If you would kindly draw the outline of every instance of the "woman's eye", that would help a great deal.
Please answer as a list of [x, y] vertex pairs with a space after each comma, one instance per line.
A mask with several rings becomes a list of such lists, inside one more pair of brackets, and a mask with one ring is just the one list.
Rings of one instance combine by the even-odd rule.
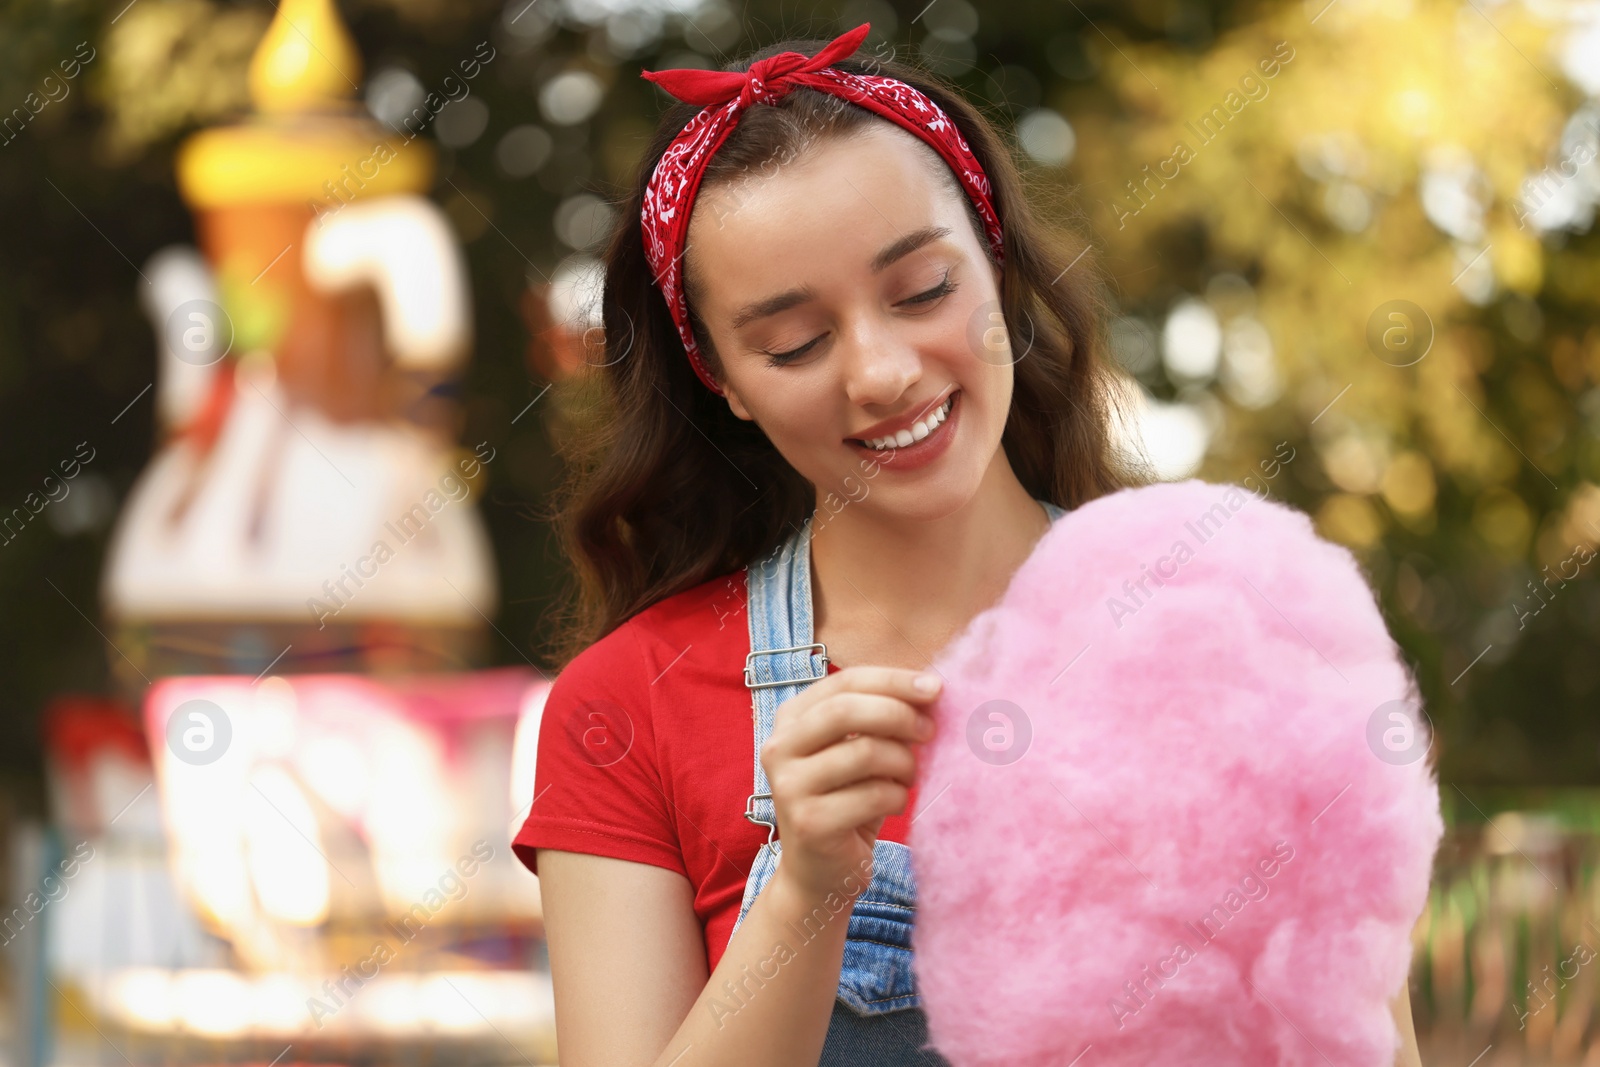
[[797, 348], [782, 352], [772, 352], [766, 353], [768, 366], [781, 366], [802, 355], [816, 345], [822, 339], [819, 337]]
[[949, 280], [949, 276], [947, 273], [943, 280], [933, 288], [906, 300], [904, 303], [911, 304], [922, 304], [931, 302], [955, 291], [957, 286]]
[[[930, 303], [956, 291], [957, 283], [951, 282], [948, 272], [937, 286], [900, 302], [906, 305], [921, 305]], [[824, 338], [819, 336], [806, 344], [793, 349], [781, 352], [765, 352], [768, 366], [782, 366], [802, 356], [820, 342]]]

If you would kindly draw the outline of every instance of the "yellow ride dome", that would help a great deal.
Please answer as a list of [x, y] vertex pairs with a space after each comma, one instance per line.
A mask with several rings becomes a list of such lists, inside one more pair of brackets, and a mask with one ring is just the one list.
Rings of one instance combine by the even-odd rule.
[[434, 179], [435, 155], [429, 143], [395, 135], [374, 122], [354, 100], [362, 73], [361, 57], [331, 0], [283, 0], [249, 65], [249, 86], [256, 113], [236, 124], [210, 128], [193, 135], [180, 148], [176, 163], [180, 192], [191, 208], [202, 209], [252, 204], [311, 203], [426, 190]]

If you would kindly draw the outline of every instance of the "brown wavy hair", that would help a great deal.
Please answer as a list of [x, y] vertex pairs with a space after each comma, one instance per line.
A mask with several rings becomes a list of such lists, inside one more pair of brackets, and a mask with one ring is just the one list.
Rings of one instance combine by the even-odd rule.
[[[678, 592], [740, 569], [774, 549], [816, 509], [815, 490], [779, 453], [756, 424], [739, 418], [696, 378], [644, 255], [640, 216], [645, 184], [668, 145], [700, 108], [676, 100], [661, 116], [604, 252], [603, 355], [579, 378], [578, 415], [559, 446], [567, 473], [553, 500], [553, 518], [576, 579], [558, 616], [555, 655], [558, 667], [635, 614]], [[893, 76], [924, 92], [953, 120], [987, 174], [1004, 234], [1002, 312], [1016, 352], [1019, 337], [1026, 346], [1014, 365], [1013, 397], [1001, 443], [1018, 478], [1031, 495], [1070, 509], [1124, 486], [1149, 481], [1148, 468], [1112, 448], [1111, 423], [1125, 401], [1102, 354], [1108, 301], [1103, 273], [1089, 249], [1044, 225], [1030, 208], [1011, 150], [989, 121], [948, 83], [903, 61], [860, 54], [833, 64], [842, 71]], [[710, 163], [700, 189], [729, 183], [885, 118], [823, 92], [801, 87], [771, 105], [750, 107]], [[755, 61], [787, 50], [813, 55], [828, 42], [803, 38], [776, 43], [724, 67], [742, 73]], [[989, 247], [975, 211], [945, 167], [984, 248]], [[719, 364], [703, 328], [694, 323], [696, 338], [719, 380]]]

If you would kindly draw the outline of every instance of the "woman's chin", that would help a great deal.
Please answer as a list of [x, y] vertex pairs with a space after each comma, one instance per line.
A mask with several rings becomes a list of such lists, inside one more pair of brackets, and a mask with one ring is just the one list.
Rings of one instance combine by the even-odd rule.
[[[862, 481], [867, 491], [858, 500], [845, 502], [838, 512], [840, 516], [852, 509], [859, 509], [863, 517], [870, 515], [876, 522], [924, 522], [938, 520], [958, 512], [975, 500], [981, 485], [981, 472], [976, 476], [965, 470], [948, 470], [920, 480], [914, 485], [899, 485], [875, 484], [876, 480]], [[828, 502], [819, 496], [818, 515], [819, 522], [829, 515]]]

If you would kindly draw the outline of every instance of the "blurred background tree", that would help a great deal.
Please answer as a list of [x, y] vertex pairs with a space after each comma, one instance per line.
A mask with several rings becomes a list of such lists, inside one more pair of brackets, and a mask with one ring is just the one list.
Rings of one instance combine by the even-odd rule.
[[[1600, 334], [1594, 319], [1600, 252], [1590, 226], [1600, 187], [1600, 31], [1579, 8], [1447, 0], [1248, 3], [1148, 0], [1128, 4], [863, 0], [798, 9], [768, 0], [466, 0], [364, 0], [341, 5], [368, 70], [362, 96], [375, 117], [396, 125], [486, 40], [495, 51], [465, 98], [445, 105], [426, 132], [442, 149], [435, 195], [466, 241], [476, 297], [476, 349], [464, 389], [467, 439], [501, 448], [484, 504], [502, 575], [500, 662], [542, 661], [547, 611], [564, 575], [541, 510], [559, 475], [551, 440], [573, 426], [566, 390], [545, 391], [552, 368], [530, 336], [530, 285], [553, 282], [572, 314], [584, 315], [597, 251], [664, 98], [638, 70], [713, 65], [786, 36], [827, 37], [868, 20], [878, 41], [954, 80], [1012, 136], [1041, 204], [1082, 236], [1114, 282], [1111, 350], [1145, 397], [1140, 429], [1163, 476], [1258, 481], [1359, 554], [1418, 676], [1439, 735], [1442, 778], [1462, 784], [1592, 784], [1600, 779], [1600, 661], [1600, 563], [1578, 564], [1600, 534]], [[51, 694], [105, 687], [111, 649], [97, 630], [97, 583], [111, 518], [151, 451], [155, 341], [140, 306], [141, 267], [158, 248], [195, 239], [173, 180], [173, 150], [185, 134], [245, 109], [245, 66], [272, 13], [266, 4], [210, 0], [14, 3], [0, 40], [0, 194], [7, 209], [0, 227], [0, 511], [8, 514], [84, 441], [93, 452], [69, 495], [0, 546], [1, 772], [26, 805], [42, 802], [36, 717]]]

